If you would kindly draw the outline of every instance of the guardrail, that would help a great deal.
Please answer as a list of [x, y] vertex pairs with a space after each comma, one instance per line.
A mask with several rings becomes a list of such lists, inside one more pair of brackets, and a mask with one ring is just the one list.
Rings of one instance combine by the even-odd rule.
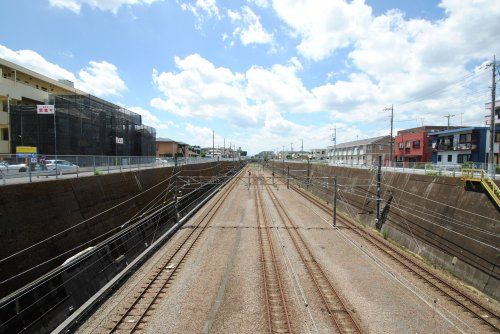
[[[0, 186], [5, 185], [36, 182], [62, 178], [78, 178], [78, 177], [143, 170], [153, 168], [174, 166], [175, 163], [174, 158], [170, 157], [159, 158], [155, 156], [106, 156], [84, 155], [28, 155], [24, 156], [16, 155], [5, 155], [0, 155]], [[177, 157], [177, 165], [185, 165], [214, 162], [215, 161], [233, 161], [233, 158], [225, 158]]]

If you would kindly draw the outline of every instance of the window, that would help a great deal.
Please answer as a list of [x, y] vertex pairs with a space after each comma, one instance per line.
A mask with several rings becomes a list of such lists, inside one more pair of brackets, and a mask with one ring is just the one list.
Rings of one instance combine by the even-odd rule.
[[439, 159], [437, 159], [439, 163], [440, 162], [442, 161], [442, 156], [440, 155], [439, 154], [437, 158]]
[[472, 161], [471, 156], [471, 154], [459, 154], [457, 158], [457, 162], [459, 163], [463, 163], [467, 162]]
[[500, 132], [495, 132], [495, 142], [500, 142]]
[[420, 140], [416, 140], [414, 141], [413, 142], [413, 148], [420, 148]]
[[460, 134], [460, 136], [459, 143], [470, 143], [472, 139], [472, 134], [470, 133], [466, 134]]
[[9, 135], [8, 128], [2, 128], [1, 131], [1, 140], [8, 141], [9, 139]]
[[410, 148], [411, 146], [410, 147], [411, 143], [410, 140], [407, 140], [405, 143], [405, 148]]
[[450, 162], [452, 162], [452, 155], [448, 155], [447, 157], [447, 161]]
[[398, 145], [399, 149], [403, 149], [403, 142], [399, 142]]

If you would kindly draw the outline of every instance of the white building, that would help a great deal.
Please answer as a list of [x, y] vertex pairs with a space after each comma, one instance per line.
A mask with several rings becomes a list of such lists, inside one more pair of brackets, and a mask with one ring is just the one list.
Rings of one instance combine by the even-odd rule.
[[327, 149], [325, 148], [318, 148], [316, 149], [312, 149], [310, 154], [309, 155], [309, 159], [316, 160], [323, 160], [327, 159]]
[[11, 132], [9, 119], [10, 107], [14, 105], [23, 104], [45, 104], [49, 99], [49, 94], [66, 95], [86, 95], [86, 93], [73, 87], [73, 83], [67, 80], [62, 80], [58, 81], [50, 78], [8, 61], [0, 58], [0, 154], [11, 153], [10, 136]]
[[378, 157], [380, 156], [383, 162], [389, 160], [390, 152], [390, 136], [379, 136], [381, 137], [376, 137], [348, 142], [337, 144], [335, 149], [330, 146], [328, 155], [331, 162], [336, 164], [359, 165], [370, 165], [378, 163]]

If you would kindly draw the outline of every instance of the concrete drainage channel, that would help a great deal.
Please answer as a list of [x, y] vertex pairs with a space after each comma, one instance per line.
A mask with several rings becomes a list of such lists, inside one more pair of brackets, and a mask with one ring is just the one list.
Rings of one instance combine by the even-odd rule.
[[70, 331], [112, 292], [161, 246], [196, 212], [237, 174], [242, 166], [237, 166], [216, 184], [208, 184], [183, 196], [179, 203], [179, 212], [185, 212], [177, 224], [174, 219], [174, 205], [171, 203], [153, 211], [140, 220], [93, 247], [89, 248], [61, 266], [44, 275], [35, 281], [0, 300], [0, 333], [17, 333], [21, 332], [40, 333], [54, 332], [59, 333]]

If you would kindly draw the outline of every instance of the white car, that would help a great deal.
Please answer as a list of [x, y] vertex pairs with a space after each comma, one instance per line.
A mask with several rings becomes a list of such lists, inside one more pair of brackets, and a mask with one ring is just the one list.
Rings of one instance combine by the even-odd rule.
[[27, 166], [25, 163], [15, 164], [9, 164], [9, 163], [5, 161], [1, 161], [0, 164], [0, 171], [5, 172], [15, 171], [18, 172], [26, 172], [27, 170]]
[[156, 165], [160, 166], [164, 166], [168, 164], [168, 162], [167, 161], [160, 158], [156, 158], [155, 162], [156, 164]]
[[45, 166], [47, 171], [56, 171], [62, 174], [67, 172], [69, 173], [73, 172], [77, 173], [79, 166], [68, 161], [64, 160], [46, 160]]

